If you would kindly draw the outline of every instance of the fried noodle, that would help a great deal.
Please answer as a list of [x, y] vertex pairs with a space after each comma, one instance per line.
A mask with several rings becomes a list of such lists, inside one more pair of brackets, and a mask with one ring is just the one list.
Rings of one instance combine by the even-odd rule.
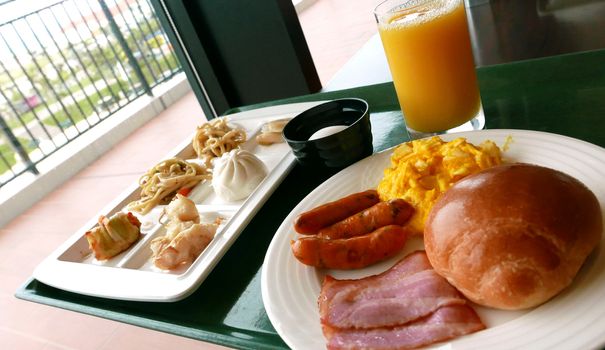
[[166, 203], [170, 201], [179, 190], [191, 188], [203, 180], [207, 180], [211, 178], [211, 173], [204, 166], [177, 158], [172, 158], [160, 162], [140, 178], [139, 183], [141, 190], [140, 199], [132, 202], [127, 205], [128, 209], [132, 210], [144, 215], [157, 205], [161, 203]]
[[227, 124], [227, 119], [223, 117], [212, 120], [198, 127], [195, 135], [192, 141], [192, 145], [198, 157], [207, 161], [212, 158], [221, 156], [221, 155], [230, 151], [246, 141], [246, 134], [244, 130], [230, 127]]

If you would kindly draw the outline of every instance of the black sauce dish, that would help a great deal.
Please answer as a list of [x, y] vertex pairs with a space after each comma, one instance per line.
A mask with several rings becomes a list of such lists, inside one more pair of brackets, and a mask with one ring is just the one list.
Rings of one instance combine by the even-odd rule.
[[283, 137], [291, 148], [298, 162], [305, 167], [322, 168], [327, 168], [331, 170], [341, 169], [373, 153], [372, 135], [369, 110], [367, 102], [361, 99], [353, 98], [344, 98], [320, 104], [301, 113], [288, 122], [283, 130]]

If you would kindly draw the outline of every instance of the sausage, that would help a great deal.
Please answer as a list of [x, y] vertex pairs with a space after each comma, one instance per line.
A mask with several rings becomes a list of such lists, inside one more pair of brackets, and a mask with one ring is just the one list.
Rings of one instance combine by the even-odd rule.
[[378, 194], [376, 190], [368, 190], [361, 192], [352, 194], [338, 200], [324, 204], [301, 214], [294, 220], [294, 228], [296, 232], [303, 234], [316, 234], [318, 230], [328, 226], [344, 219], [376, 204], [380, 201]]
[[407, 230], [398, 225], [389, 225], [380, 228], [369, 234], [346, 239], [340, 239], [332, 240], [316, 236], [311, 236], [303, 237], [291, 242], [291, 246], [294, 256], [303, 264], [320, 268], [337, 269], [355, 269], [365, 267], [391, 257], [402, 249], [406, 241], [408, 234]]
[[393, 199], [386, 202], [380, 202], [371, 207], [320, 230], [318, 234], [324, 238], [335, 239], [348, 238], [369, 233], [381, 227], [394, 224], [397, 225], [404, 225], [414, 213], [414, 207], [403, 199]]

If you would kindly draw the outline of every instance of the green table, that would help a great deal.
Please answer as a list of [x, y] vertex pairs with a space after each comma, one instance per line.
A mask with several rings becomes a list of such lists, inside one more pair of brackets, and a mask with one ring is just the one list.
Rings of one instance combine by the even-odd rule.
[[[27, 281], [15, 294], [19, 298], [201, 340], [238, 348], [287, 348], [273, 328], [263, 307], [260, 285], [261, 268], [266, 249], [281, 222], [298, 202], [331, 174], [314, 174], [296, 165], [291, 172], [249, 224], [232, 247], [197, 291], [185, 300], [174, 303], [154, 303], [119, 301], [90, 297], [66, 292], [45, 285], [35, 280]], [[605, 134], [601, 128], [605, 127], [605, 50], [599, 50], [478, 68], [478, 73], [488, 129], [504, 128], [546, 131], [578, 138], [605, 147]], [[297, 97], [238, 109], [240, 111], [278, 104], [332, 99], [344, 97], [357, 97], [367, 100], [371, 110], [375, 152], [407, 140], [401, 131], [404, 127], [398, 111], [398, 105], [392, 83], [377, 85]]]

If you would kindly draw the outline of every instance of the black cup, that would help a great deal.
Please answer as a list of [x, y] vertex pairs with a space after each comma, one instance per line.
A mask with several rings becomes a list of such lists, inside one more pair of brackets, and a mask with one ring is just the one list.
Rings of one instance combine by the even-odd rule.
[[[283, 130], [283, 136], [291, 148], [298, 162], [305, 167], [324, 167], [334, 169], [343, 168], [355, 162], [372, 154], [373, 150], [370, 118], [367, 101], [355, 98], [346, 98], [323, 103], [301, 113], [288, 122]], [[327, 136], [312, 140], [308, 139], [318, 131], [327, 127], [340, 125], [347, 126], [342, 130]]]

